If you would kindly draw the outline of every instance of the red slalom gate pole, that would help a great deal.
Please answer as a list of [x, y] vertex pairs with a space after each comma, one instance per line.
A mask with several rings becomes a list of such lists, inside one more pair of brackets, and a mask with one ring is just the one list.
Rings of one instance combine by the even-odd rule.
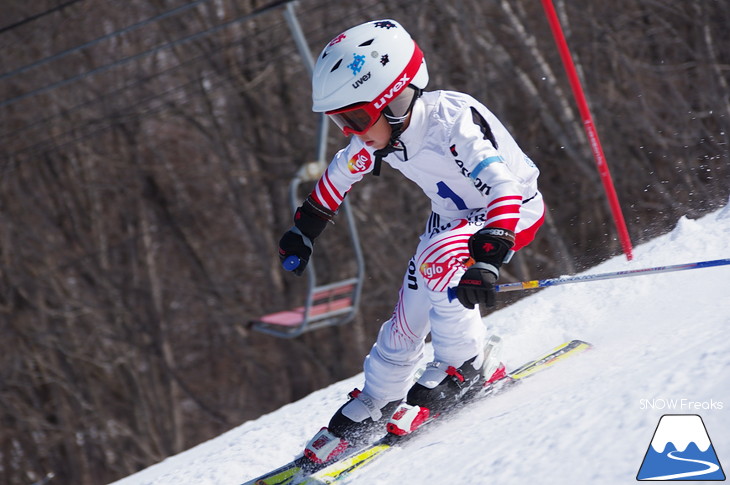
[[583, 123], [585, 131], [588, 137], [595, 161], [605, 190], [622, 247], [628, 261], [632, 259], [632, 245], [615, 189], [599, 138], [568, 46], [561, 27], [560, 22], [551, 0], [541, 0], [569, 80]]

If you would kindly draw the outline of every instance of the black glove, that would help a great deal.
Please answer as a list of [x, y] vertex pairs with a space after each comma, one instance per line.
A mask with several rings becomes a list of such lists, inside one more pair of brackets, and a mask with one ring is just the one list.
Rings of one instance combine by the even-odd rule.
[[456, 295], [462, 305], [470, 309], [481, 303], [487, 306], [494, 306], [496, 298], [495, 284], [499, 276], [499, 270], [514, 242], [515, 234], [511, 231], [499, 228], [484, 228], [471, 236], [468, 243], [470, 256], [476, 262], [467, 269], [456, 288]]
[[[494, 306], [496, 294], [494, 286], [498, 277], [498, 271], [494, 266], [483, 263], [475, 263], [465, 272], [456, 288], [456, 294], [460, 303], [467, 308], [472, 309], [480, 303], [484, 304], [489, 307]], [[493, 273], [496, 269], [497, 274]]]
[[279, 245], [279, 256], [282, 263], [290, 256], [296, 256], [299, 260], [299, 264], [292, 270], [297, 276], [301, 276], [307, 265], [313, 249], [313, 243], [311, 239], [303, 235], [297, 227], [295, 225], [285, 233], [280, 240]]
[[279, 256], [282, 263], [290, 256], [295, 256], [299, 258], [299, 264], [292, 271], [298, 276], [302, 275], [312, 254], [314, 239], [319, 236], [330, 221], [334, 218], [335, 213], [313, 200], [310, 195], [297, 210], [294, 217], [294, 226], [283, 235], [279, 243]]

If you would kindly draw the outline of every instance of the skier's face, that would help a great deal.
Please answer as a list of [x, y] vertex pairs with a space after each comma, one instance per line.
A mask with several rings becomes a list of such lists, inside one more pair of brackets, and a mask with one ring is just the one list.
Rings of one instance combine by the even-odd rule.
[[386, 118], [382, 114], [379, 118], [367, 131], [362, 134], [358, 134], [356, 135], [364, 144], [377, 150], [384, 148], [387, 146], [390, 140], [391, 132], [391, 127]]

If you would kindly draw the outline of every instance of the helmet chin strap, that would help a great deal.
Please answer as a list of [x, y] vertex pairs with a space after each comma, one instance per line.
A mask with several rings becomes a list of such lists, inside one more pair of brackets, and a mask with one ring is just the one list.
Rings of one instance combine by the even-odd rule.
[[396, 147], [399, 143], [399, 139], [404, 129], [405, 122], [410, 114], [416, 101], [421, 95], [423, 90], [411, 85], [408, 86], [414, 89], [414, 94], [406, 111], [403, 116], [398, 117], [393, 114], [389, 106], [386, 106], [383, 110], [383, 114], [391, 127], [391, 134], [389, 142], [384, 148], [374, 151], [375, 159], [372, 174], [379, 177], [383, 158], [392, 153], [399, 150], [405, 150], [405, 147], [401, 148]]

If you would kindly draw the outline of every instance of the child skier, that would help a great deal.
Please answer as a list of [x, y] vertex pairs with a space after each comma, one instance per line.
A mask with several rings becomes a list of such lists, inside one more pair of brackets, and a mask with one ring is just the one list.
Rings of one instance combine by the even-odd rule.
[[[362, 391], [356, 390], [322, 430], [308, 444], [304, 453], [315, 462], [328, 462], [351, 445], [360, 444], [390, 421], [389, 429], [407, 434], [431, 414], [443, 412], [460, 399], [470, 388], [491, 378], [483, 374], [485, 333], [478, 305], [493, 306], [500, 267], [517, 251], [532, 241], [544, 217], [544, 204], [536, 183], [539, 172], [494, 114], [469, 95], [448, 91], [424, 92], [429, 76], [422, 51], [402, 26], [394, 20], [378, 20], [353, 27], [332, 39], [317, 58], [313, 78], [313, 111], [326, 113], [351, 141], [337, 153], [313, 191], [295, 213], [294, 226], [283, 235], [278, 248], [282, 261], [296, 255], [299, 263], [294, 272], [301, 276], [311, 255], [314, 241], [335, 215], [350, 187], [372, 171], [376, 176], [383, 161], [420, 186], [432, 203], [432, 211], [407, 271], [392, 317], [383, 324], [376, 341], [364, 363], [365, 382]], [[430, 331], [435, 358], [414, 385], [412, 380]], [[455, 286], [456, 299], [449, 301], [447, 289]]]

